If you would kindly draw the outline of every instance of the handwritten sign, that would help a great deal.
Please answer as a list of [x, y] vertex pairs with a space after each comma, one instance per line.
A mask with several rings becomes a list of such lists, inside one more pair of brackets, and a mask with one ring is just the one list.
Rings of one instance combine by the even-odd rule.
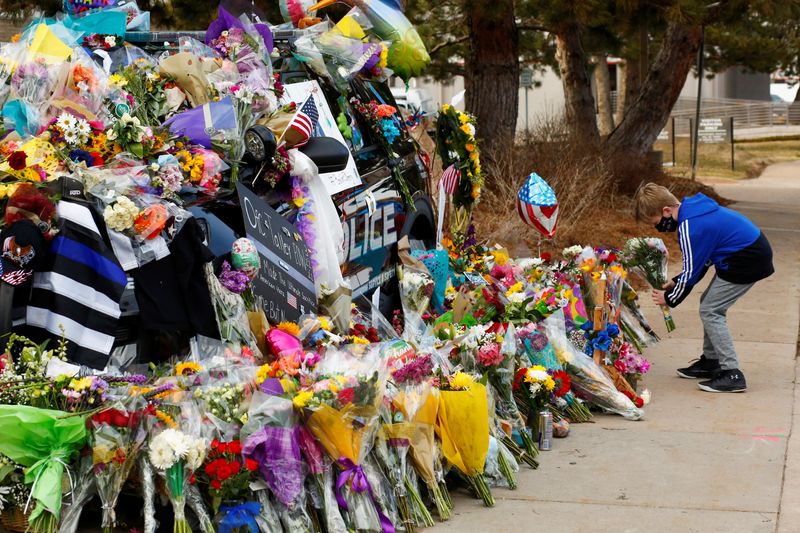
[[[295, 102], [299, 107], [311, 95], [318, 111], [319, 117], [318, 125], [314, 136], [320, 135], [334, 138], [343, 144], [347, 144], [342, 136], [332, 112], [317, 81], [306, 81], [284, 85], [286, 91], [282, 103]], [[320, 175], [328, 193], [332, 195], [351, 188], [360, 186], [362, 182], [352, 155], [349, 155], [347, 167], [342, 171], [338, 172], [322, 173]]]
[[701, 143], [712, 144], [723, 143], [729, 141], [729, 134], [728, 121], [721, 118], [702, 118], [699, 123], [698, 136], [698, 141]]
[[261, 259], [261, 266], [253, 285], [254, 294], [264, 299], [264, 310], [270, 322], [296, 321], [304, 314], [317, 311], [317, 305], [313, 274], [308, 248], [302, 237], [290, 223], [256, 195], [240, 183], [236, 183], [247, 237], [254, 243]]

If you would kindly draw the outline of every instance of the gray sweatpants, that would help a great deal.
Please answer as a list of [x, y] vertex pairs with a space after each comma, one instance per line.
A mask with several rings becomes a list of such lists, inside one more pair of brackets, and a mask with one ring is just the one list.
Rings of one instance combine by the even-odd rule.
[[701, 297], [699, 311], [704, 330], [704, 340], [703, 353], [706, 358], [719, 360], [720, 367], [724, 370], [738, 369], [739, 365], [732, 337], [727, 322], [727, 310], [743, 295], [751, 288], [754, 284], [736, 284], [725, 281], [715, 276], [710, 284]]

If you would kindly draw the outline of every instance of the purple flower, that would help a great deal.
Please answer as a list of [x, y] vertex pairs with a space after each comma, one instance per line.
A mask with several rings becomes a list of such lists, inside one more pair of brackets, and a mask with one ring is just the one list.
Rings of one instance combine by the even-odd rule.
[[100, 377], [93, 377], [92, 382], [90, 386], [90, 391], [96, 391], [99, 389], [103, 391], [107, 390], [109, 387], [108, 383]]
[[247, 290], [251, 281], [245, 273], [237, 270], [233, 270], [228, 262], [224, 260], [222, 267], [222, 271], [218, 277], [221, 284], [228, 290], [236, 294], [240, 294]]
[[430, 355], [418, 357], [400, 368], [393, 373], [393, 379], [398, 385], [406, 382], [414, 382], [419, 383], [432, 374], [433, 370], [433, 363]]
[[148, 378], [144, 375], [138, 374], [132, 374], [134, 375], [122, 376], [103, 376], [103, 379], [110, 383], [127, 383], [129, 384], [140, 385], [146, 382]]

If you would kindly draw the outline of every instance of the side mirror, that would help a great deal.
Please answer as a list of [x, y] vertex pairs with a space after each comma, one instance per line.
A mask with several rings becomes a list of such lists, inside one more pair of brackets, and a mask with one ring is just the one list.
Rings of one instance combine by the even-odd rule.
[[344, 170], [347, 166], [350, 155], [348, 148], [336, 139], [329, 137], [312, 137], [306, 144], [298, 149], [310, 158], [317, 166], [320, 173], [338, 172]]
[[277, 142], [275, 137], [270, 129], [262, 125], [254, 125], [245, 131], [245, 155], [254, 161], [260, 163], [264, 161], [270, 161], [274, 155], [277, 148]]

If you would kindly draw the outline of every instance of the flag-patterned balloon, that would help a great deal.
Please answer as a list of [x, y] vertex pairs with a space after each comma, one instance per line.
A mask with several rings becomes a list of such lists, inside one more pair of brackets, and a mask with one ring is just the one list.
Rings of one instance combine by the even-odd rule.
[[518, 192], [517, 201], [518, 212], [523, 221], [535, 228], [547, 237], [551, 237], [555, 234], [558, 218], [559, 206], [554, 191], [538, 174], [532, 173]]

